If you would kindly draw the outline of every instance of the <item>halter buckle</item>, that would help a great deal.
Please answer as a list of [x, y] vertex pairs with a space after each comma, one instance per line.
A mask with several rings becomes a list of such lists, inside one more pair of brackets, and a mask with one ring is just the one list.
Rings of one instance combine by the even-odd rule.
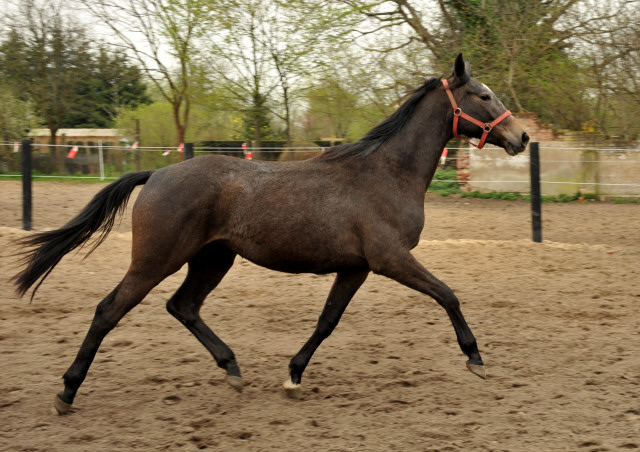
[[483, 126], [484, 131], [489, 132], [492, 130], [493, 126], [489, 123], [485, 123], [484, 128]]
[[461, 107], [460, 109], [459, 107], [454, 110], [454, 115], [456, 116], [460, 116], [462, 112]]

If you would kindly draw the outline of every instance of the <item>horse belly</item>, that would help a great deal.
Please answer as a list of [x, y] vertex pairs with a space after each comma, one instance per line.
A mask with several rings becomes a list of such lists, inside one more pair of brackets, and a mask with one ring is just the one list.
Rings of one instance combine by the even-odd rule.
[[367, 267], [366, 260], [360, 256], [354, 255], [321, 255], [305, 256], [300, 254], [292, 255], [275, 250], [271, 253], [258, 253], [253, 255], [245, 253], [243, 257], [257, 265], [277, 271], [291, 273], [307, 273], [324, 274], [345, 271], [350, 269], [363, 268]]
[[276, 223], [256, 224], [244, 228], [244, 233], [235, 236], [228, 245], [241, 256], [258, 265], [275, 270], [293, 273], [329, 273], [351, 268], [360, 268], [366, 266], [366, 262], [360, 249], [359, 238], [354, 234], [347, 231], [340, 232], [318, 220], [312, 225], [293, 221], [280, 225]]

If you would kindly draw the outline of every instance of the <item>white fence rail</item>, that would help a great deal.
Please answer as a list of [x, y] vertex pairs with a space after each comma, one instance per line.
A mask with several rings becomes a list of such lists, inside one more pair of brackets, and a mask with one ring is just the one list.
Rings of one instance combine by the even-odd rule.
[[[612, 197], [640, 197], [640, 149], [606, 148], [584, 148], [556, 147], [551, 143], [541, 142], [540, 147], [540, 166], [541, 188], [543, 195], [575, 194], [579, 192]], [[458, 158], [468, 160], [464, 166], [464, 181], [468, 190], [511, 192], [529, 192], [529, 169], [530, 165], [528, 152], [512, 157], [507, 156], [501, 148], [489, 147], [482, 150], [473, 149], [468, 151], [468, 156]]]
[[[540, 145], [541, 187], [543, 195], [573, 194], [579, 192], [614, 197], [640, 197], [640, 149], [609, 148], [559, 147], [543, 141]], [[74, 159], [66, 158], [71, 145], [53, 145], [33, 144], [32, 148], [34, 177], [41, 179], [81, 179], [112, 180], [127, 172], [160, 168], [180, 161], [185, 157], [177, 147], [138, 147], [134, 149], [117, 146], [80, 146]], [[528, 193], [530, 189], [528, 152], [513, 157], [507, 156], [502, 149], [488, 146], [481, 150], [465, 148], [449, 148], [453, 157], [447, 159], [447, 168], [458, 167], [458, 179], [454, 181], [435, 178], [434, 182], [455, 182], [465, 191], [490, 191]], [[292, 160], [310, 157], [324, 151], [322, 147], [304, 147], [245, 149], [241, 147], [194, 147], [194, 155], [225, 154], [244, 158], [248, 152], [253, 152], [253, 158], [263, 160]], [[0, 179], [20, 177], [20, 144], [0, 141]]]

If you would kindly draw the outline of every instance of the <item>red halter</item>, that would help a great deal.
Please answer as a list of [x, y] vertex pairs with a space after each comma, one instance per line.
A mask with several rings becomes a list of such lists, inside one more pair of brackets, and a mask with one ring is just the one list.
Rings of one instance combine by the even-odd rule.
[[[453, 129], [454, 137], [459, 138], [476, 147], [481, 150], [485, 143], [485, 141], [492, 128], [511, 115], [511, 112], [508, 110], [490, 123], [484, 123], [463, 112], [461, 108], [458, 107], [447, 81], [445, 78], [442, 82], [454, 110]], [[461, 117], [474, 124], [480, 127], [484, 130], [481, 139], [477, 145], [457, 134], [457, 130], [458, 122], [460, 117]]]

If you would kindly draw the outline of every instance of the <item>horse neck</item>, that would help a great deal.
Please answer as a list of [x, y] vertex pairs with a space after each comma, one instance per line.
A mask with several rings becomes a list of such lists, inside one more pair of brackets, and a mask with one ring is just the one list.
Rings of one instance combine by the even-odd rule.
[[386, 143], [381, 149], [376, 152], [394, 178], [411, 187], [421, 191], [423, 195], [431, 181], [437, 168], [443, 149], [448, 141], [453, 138], [451, 123], [452, 119], [451, 109], [441, 91], [437, 89], [425, 96], [420, 103], [406, 126]]

